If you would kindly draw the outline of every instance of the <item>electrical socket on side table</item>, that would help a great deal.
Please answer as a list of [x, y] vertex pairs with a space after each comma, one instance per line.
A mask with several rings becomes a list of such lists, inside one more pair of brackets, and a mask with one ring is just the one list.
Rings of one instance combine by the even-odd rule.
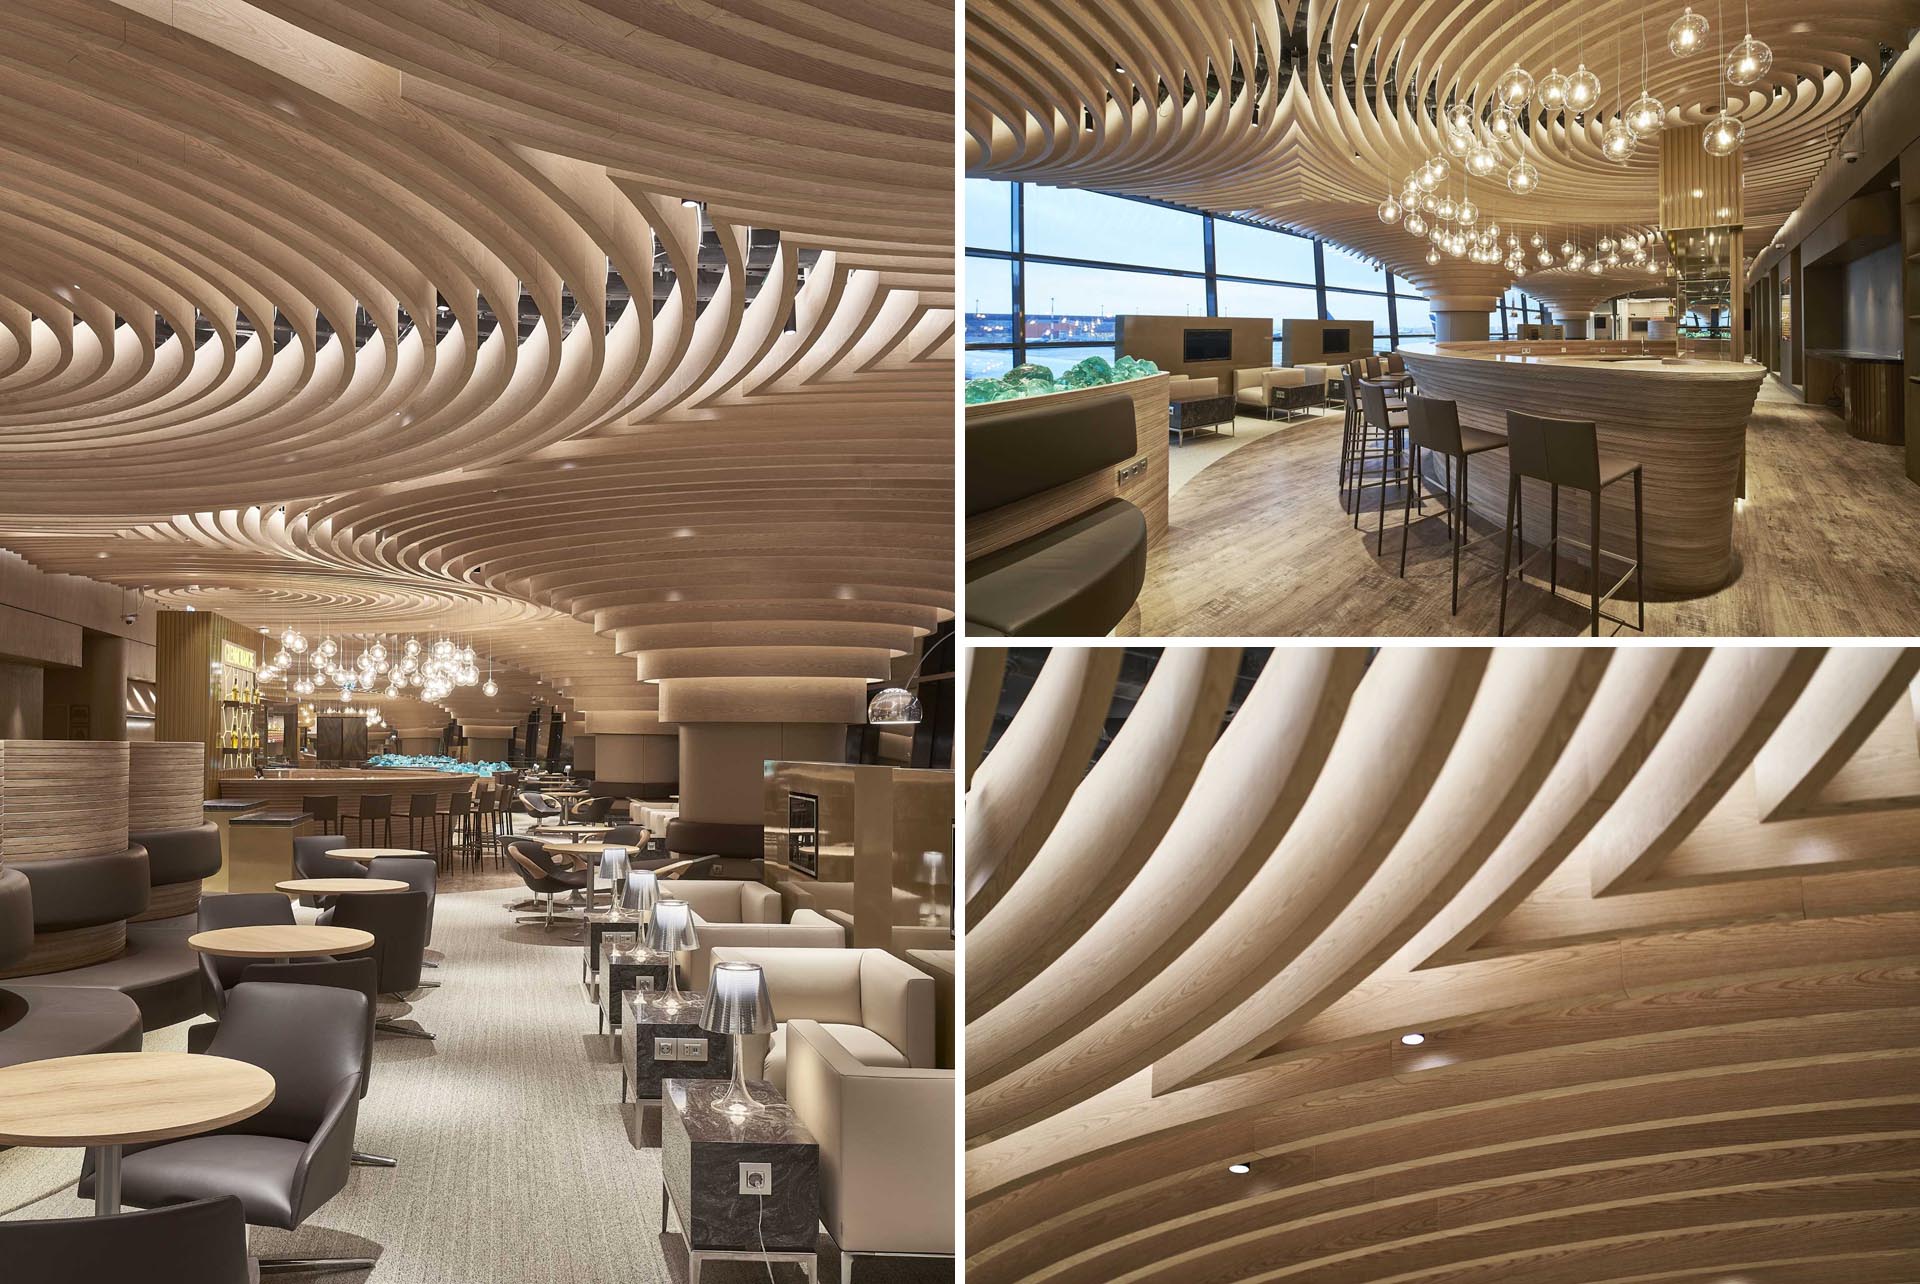
[[743, 1163], [738, 1164], [739, 1190], [740, 1195], [765, 1196], [771, 1193], [772, 1187], [771, 1165], [767, 1163]]

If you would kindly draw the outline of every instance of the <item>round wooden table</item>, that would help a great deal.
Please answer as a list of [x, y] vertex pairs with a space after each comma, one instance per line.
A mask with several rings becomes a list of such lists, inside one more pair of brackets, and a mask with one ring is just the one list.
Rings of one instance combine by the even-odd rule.
[[560, 824], [541, 824], [533, 827], [533, 832], [538, 833], [581, 834], [606, 832], [615, 827], [610, 824], [569, 823]]
[[413, 849], [378, 848], [342, 848], [326, 851], [325, 855], [340, 859], [365, 863], [381, 857], [430, 857], [429, 852]]
[[232, 927], [198, 932], [188, 938], [189, 946], [199, 952], [222, 957], [291, 959], [319, 957], [358, 952], [370, 948], [376, 938], [362, 929], [312, 925], [267, 924]]
[[0, 1144], [42, 1147], [86, 1146], [93, 1158], [96, 1177], [95, 1215], [108, 1216], [120, 1212], [122, 1145], [168, 1140], [212, 1130], [254, 1115], [273, 1101], [276, 1088], [272, 1074], [249, 1063], [211, 1055], [168, 1052], [138, 1052], [81, 1055], [24, 1063], [0, 1069]]
[[404, 881], [366, 877], [360, 878], [346, 877], [342, 878], [309, 878], [285, 880], [276, 884], [277, 890], [295, 895], [327, 896], [349, 894], [406, 891], [410, 885]]

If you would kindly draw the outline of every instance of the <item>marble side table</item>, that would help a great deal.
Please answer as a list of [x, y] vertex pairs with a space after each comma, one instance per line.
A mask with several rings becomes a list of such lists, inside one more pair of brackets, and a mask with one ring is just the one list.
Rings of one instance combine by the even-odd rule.
[[[819, 1229], [818, 1144], [784, 1100], [763, 1080], [748, 1085], [762, 1108], [739, 1120], [713, 1109], [711, 1103], [728, 1092], [729, 1083], [668, 1078], [663, 1085], [661, 1168], [663, 1233], [669, 1228], [668, 1210], [671, 1205], [688, 1246], [690, 1284], [698, 1284], [704, 1260], [787, 1261], [799, 1264], [809, 1281], [818, 1281], [817, 1250]], [[743, 1193], [754, 1182], [765, 1182], [765, 1193]]]
[[637, 989], [663, 991], [669, 988], [668, 971], [673, 965], [672, 956], [654, 953], [633, 940], [615, 936], [603, 942], [599, 982], [596, 990], [598, 1002], [597, 1034], [603, 1029], [616, 1034], [620, 1030], [622, 1015], [622, 996]]
[[[635, 989], [621, 996], [624, 1019], [615, 1031], [622, 1069], [622, 1103], [631, 1085], [636, 1106], [659, 1107], [666, 1079], [729, 1081], [732, 1071], [732, 1039], [703, 1029], [700, 1024], [705, 1004], [705, 993], [685, 994], [686, 1002], [676, 1011], [658, 991]], [[684, 1046], [690, 1042], [704, 1043], [704, 1052]], [[662, 1039], [681, 1046], [662, 1047]]]
[[637, 943], [640, 921], [636, 918], [613, 918], [603, 912], [594, 912], [587, 917], [587, 933], [582, 961], [582, 983], [589, 1001], [598, 1002], [603, 943], [607, 937], [634, 937]]

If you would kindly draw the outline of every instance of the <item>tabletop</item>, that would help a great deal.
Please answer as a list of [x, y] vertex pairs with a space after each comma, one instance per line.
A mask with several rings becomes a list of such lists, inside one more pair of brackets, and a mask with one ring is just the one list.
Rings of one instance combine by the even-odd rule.
[[401, 891], [407, 890], [410, 885], [405, 881], [364, 877], [346, 877], [342, 878], [307, 878], [286, 880], [276, 883], [277, 890], [298, 895], [333, 895]]
[[534, 826], [534, 833], [579, 833], [606, 832], [615, 827], [611, 824], [565, 823], [567, 824], [546, 824]]
[[81, 1055], [24, 1063], [0, 1069], [0, 1144], [46, 1147], [124, 1144], [165, 1140], [209, 1131], [253, 1115], [274, 1100], [275, 1082], [270, 1073], [249, 1063], [211, 1055], [170, 1052], [137, 1052]]
[[301, 925], [267, 924], [224, 928], [200, 932], [188, 937], [189, 946], [199, 952], [226, 957], [259, 958], [292, 958], [353, 953], [372, 947], [375, 937], [362, 929]]
[[373, 848], [342, 848], [328, 850], [325, 855], [335, 858], [354, 861], [367, 862], [380, 857], [428, 857], [429, 852], [413, 849]]
[[576, 854], [599, 854], [612, 847], [624, 845], [581, 841], [543, 841], [541, 845], [547, 850]]

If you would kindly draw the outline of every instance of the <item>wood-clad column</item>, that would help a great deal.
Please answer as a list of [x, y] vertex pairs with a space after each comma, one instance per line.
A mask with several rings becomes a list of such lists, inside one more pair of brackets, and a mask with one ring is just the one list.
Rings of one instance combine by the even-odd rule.
[[128, 844], [129, 748], [126, 742], [12, 740], [0, 747], [0, 769], [5, 775], [0, 798], [0, 850], [9, 867], [25, 874], [33, 889], [34, 943], [27, 955], [2, 975], [27, 975], [68, 969], [114, 957], [124, 948], [126, 920], [143, 912], [149, 899], [146, 852]]
[[680, 818], [689, 821], [760, 825], [764, 808], [763, 762], [770, 760], [843, 761], [847, 726], [865, 719], [866, 679], [829, 677], [825, 678], [768, 678], [674, 679], [661, 682], [660, 721], [678, 726]]

